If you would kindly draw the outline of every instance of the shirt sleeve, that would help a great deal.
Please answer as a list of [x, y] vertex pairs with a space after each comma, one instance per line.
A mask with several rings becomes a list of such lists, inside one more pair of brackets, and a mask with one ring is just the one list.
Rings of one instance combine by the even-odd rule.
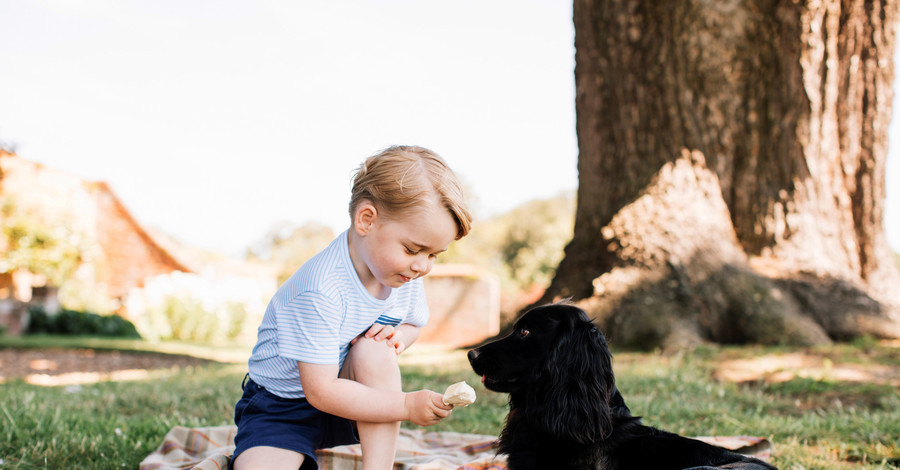
[[340, 360], [340, 326], [342, 322], [341, 308], [331, 300], [319, 293], [306, 292], [298, 295], [276, 312], [277, 338], [280, 355], [297, 361], [319, 364], [338, 364]]

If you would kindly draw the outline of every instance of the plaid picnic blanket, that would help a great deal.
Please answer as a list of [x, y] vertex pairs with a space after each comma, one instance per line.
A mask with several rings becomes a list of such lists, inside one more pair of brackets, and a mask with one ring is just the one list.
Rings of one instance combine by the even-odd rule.
[[[505, 456], [496, 454], [496, 436], [448, 432], [429, 432], [401, 429], [395, 461], [395, 470], [505, 470]], [[179, 469], [218, 470], [227, 469], [229, 460], [234, 448], [235, 425], [197, 428], [175, 427], [166, 434], [161, 445], [140, 463], [139, 470], [170, 470]], [[358, 444], [330, 448], [317, 451], [320, 470], [357, 470], [362, 468], [361, 450]]]
[[[496, 453], [497, 440], [496, 436], [450, 432], [429, 432], [401, 429], [394, 470], [506, 470], [506, 457]], [[140, 463], [139, 470], [169, 470], [180, 469], [217, 470], [227, 469], [229, 460], [234, 448], [235, 425], [197, 428], [175, 427], [166, 434], [161, 445]], [[362, 468], [360, 445], [347, 445], [317, 451], [320, 470], [358, 470]], [[764, 438], [743, 436], [720, 436], [716, 437], [696, 437], [709, 443], [767, 460], [772, 448], [771, 443]]]

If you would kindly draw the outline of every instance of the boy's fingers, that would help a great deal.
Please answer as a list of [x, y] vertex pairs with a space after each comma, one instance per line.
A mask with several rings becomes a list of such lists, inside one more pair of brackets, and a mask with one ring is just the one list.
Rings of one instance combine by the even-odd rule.
[[453, 410], [451, 405], [448, 409], [439, 408], [433, 412], [438, 420], [438, 421], [446, 418], [450, 416]]
[[432, 395], [432, 402], [438, 409], [452, 411], [454, 407], [451, 405], [445, 404], [443, 400], [443, 395], [435, 393], [434, 391], [435, 395]]
[[393, 334], [389, 335], [386, 339], [388, 344], [395, 347], [403, 342], [401, 341], [402, 335], [402, 331], [398, 330], [394, 330]]
[[366, 332], [365, 337], [373, 339], [376, 341], [380, 341], [384, 339], [384, 334], [386, 327], [385, 325], [375, 324]]
[[385, 325], [375, 336], [375, 340], [378, 341], [382, 340], [387, 339], [393, 336], [394, 331], [393, 327], [389, 326], [390, 325]]

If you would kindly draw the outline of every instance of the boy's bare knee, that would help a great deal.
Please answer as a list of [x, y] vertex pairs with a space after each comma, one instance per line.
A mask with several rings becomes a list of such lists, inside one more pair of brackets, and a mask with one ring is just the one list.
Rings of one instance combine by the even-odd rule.
[[341, 371], [341, 377], [346, 378], [374, 387], [388, 389], [400, 389], [400, 375], [397, 357], [394, 348], [388, 345], [383, 341], [377, 341], [367, 338], [360, 338], [350, 349]]
[[304, 460], [303, 454], [296, 452], [284, 449], [266, 446], [261, 446], [250, 448], [241, 453], [233, 463], [233, 469], [238, 470], [277, 469], [281, 468], [294, 470], [300, 467]]

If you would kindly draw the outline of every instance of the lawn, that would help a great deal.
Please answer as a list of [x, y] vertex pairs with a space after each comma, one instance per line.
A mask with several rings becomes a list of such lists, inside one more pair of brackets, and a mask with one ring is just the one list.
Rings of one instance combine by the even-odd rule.
[[[644, 416], [645, 423], [687, 435], [750, 435], [768, 437], [774, 444], [773, 463], [782, 469], [900, 469], [900, 394], [882, 372], [900, 368], [900, 348], [870, 342], [804, 350], [754, 347], [707, 347], [679, 354], [616, 352], [615, 365], [620, 389], [635, 414]], [[60, 468], [136, 468], [139, 462], [157, 447], [165, 433], [174, 426], [205, 426], [230, 424], [232, 409], [244, 371], [244, 365], [223, 363], [154, 371], [142, 380], [48, 387], [12, 380], [0, 385], [0, 469]], [[444, 352], [414, 347], [404, 358], [405, 389], [411, 390], [425, 387], [440, 391], [455, 381], [466, 380], [477, 389], [478, 401], [470, 407], [457, 409], [451, 417], [431, 429], [470, 432], [497, 435], [506, 413], [506, 396], [484, 390], [465, 362], [464, 351]], [[763, 375], [738, 383], [717, 379], [719, 366], [762, 358], [792, 358], [800, 355], [821, 365], [822, 375], [790, 378], [781, 374], [777, 380], [763, 380]], [[858, 382], [860, 376], [846, 378], [837, 372], [847, 369], [873, 373], [869, 382]], [[0, 340], [0, 347], [22, 347], [35, 345]], [[145, 344], [138, 347], [145, 351], [155, 348]], [[77, 346], [77, 341], [65, 343], [69, 347]], [[167, 345], [167, 352], [179, 349]]]

